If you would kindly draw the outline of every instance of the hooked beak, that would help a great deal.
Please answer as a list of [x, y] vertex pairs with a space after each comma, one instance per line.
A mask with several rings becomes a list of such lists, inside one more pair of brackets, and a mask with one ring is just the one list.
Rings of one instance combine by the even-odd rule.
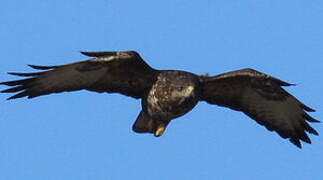
[[187, 91], [192, 92], [194, 90], [194, 86], [188, 86]]
[[186, 93], [185, 93], [187, 97], [190, 96], [194, 95], [194, 88], [196, 87], [192, 86], [188, 86], [186, 90]]

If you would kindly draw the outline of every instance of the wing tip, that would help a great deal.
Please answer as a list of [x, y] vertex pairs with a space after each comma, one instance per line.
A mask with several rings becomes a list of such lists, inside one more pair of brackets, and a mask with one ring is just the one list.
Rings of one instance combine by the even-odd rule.
[[308, 121], [314, 123], [320, 123], [320, 121], [312, 117], [308, 114], [304, 112], [303, 117]]
[[[88, 53], [89, 52], [83, 51], [79, 51], [79, 53], [83, 54], [81, 55], [89, 56]], [[91, 56], [90, 55], [90, 57], [91, 57]]]
[[114, 56], [118, 53], [115, 51], [79, 51], [81, 54], [89, 57], [95, 57], [110, 56]]
[[315, 109], [313, 109], [309, 107], [304, 104], [301, 104], [301, 106], [305, 111], [310, 112], [315, 112]]
[[284, 81], [283, 81], [279, 79], [271, 77], [279, 84], [277, 85], [284, 86], [294, 86], [298, 85], [295, 83], [291, 83]]
[[42, 74], [42, 72], [30, 73], [23, 73], [13, 72], [9, 72], [6, 74], [12, 75], [26, 77], [33, 76], [37, 76]]
[[56, 66], [45, 66], [35, 65], [27, 64], [28, 66], [34, 69], [39, 70], [47, 70], [52, 69], [58, 67]]
[[297, 147], [301, 149], [302, 147], [302, 145], [299, 139], [297, 138], [290, 138], [289, 141]]
[[314, 129], [310, 132], [308, 132], [314, 135], [319, 136], [319, 133]]
[[7, 100], [11, 100], [24, 97], [27, 96], [28, 96], [28, 92], [27, 91], [23, 91], [21, 92], [16, 94], [8, 98], [7, 99]]

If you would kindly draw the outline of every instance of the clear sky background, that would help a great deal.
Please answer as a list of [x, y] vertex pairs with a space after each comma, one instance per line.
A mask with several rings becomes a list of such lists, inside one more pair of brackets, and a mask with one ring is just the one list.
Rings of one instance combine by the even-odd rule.
[[[0, 10], [0, 47], [1, 51], [0, 70], [0, 82], [15, 79], [5, 73], [11, 71], [32, 71], [25, 64], [48, 65], [57, 65], [86, 59], [78, 51], [127, 50], [137, 50], [151, 66], [160, 69], [179, 69], [201, 74], [209, 73], [212, 75], [248, 67], [253, 68], [297, 85], [286, 89], [318, 112], [310, 114], [319, 120], [323, 120], [322, 90], [323, 46], [323, 1], [315, 0], [201, 0], [165, 0], [161, 1], [143, 0], [61, 0], [54, 1], [36, 0], [25, 1], [11, 0], [2, 0]], [[303, 149], [298, 149], [287, 140], [281, 139], [276, 133], [270, 132], [242, 113], [219, 107], [201, 103], [191, 112], [173, 121], [160, 139], [147, 134], [136, 134], [130, 129], [141, 108], [140, 101], [116, 94], [101, 94], [79, 91], [79, 92], [55, 94], [29, 100], [25, 98], [6, 102], [7, 94], [0, 94], [0, 180], [84, 180], [131, 179], [138, 180], [153, 179], [157, 180], [174, 179], [307, 179], [316, 180], [323, 179], [323, 147], [322, 136], [311, 136], [313, 145], [303, 144]], [[314, 128], [323, 134], [322, 124], [312, 124]]]

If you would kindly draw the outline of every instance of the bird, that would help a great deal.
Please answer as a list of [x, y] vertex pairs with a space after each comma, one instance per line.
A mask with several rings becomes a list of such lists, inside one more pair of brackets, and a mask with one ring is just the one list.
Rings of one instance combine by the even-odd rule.
[[171, 121], [189, 112], [200, 102], [204, 102], [242, 112], [270, 131], [274, 131], [281, 137], [288, 140], [299, 148], [303, 147], [300, 141], [311, 144], [311, 140], [307, 133], [318, 135], [317, 131], [308, 124], [320, 122], [307, 113], [316, 111], [307, 106], [286, 91], [283, 87], [294, 85], [253, 69], [247, 68], [228, 72], [213, 76], [208, 75], [197, 75], [190, 72], [179, 70], [158, 70], [149, 66], [136, 51], [88, 51], [81, 54], [88, 56], [87, 60], [63, 65], [51, 66], [27, 65], [39, 71], [28, 73], [9, 72], [8, 74], [23, 77], [22, 79], [4, 82], [0, 82], [0, 85], [6, 85], [10, 88], [0, 91], [2, 93], [15, 93], [7, 99], [13, 99], [25, 97], [32, 98], [48, 94], [84, 90], [102, 93], [117, 93], [137, 99], [141, 99], [141, 110], [132, 127], [133, 131], [137, 133], [148, 133], [158, 137], [162, 135]]

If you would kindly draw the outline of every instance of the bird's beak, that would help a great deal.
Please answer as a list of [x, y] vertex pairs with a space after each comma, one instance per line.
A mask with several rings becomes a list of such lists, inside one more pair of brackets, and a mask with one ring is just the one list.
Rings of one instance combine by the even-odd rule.
[[194, 86], [188, 86], [187, 90], [190, 92], [192, 92], [194, 90]]
[[193, 94], [194, 90], [195, 87], [193, 86], [188, 86], [186, 90], [187, 96], [191, 96]]
[[159, 137], [160, 136], [164, 133], [165, 129], [165, 127], [164, 123], [160, 123], [157, 128], [157, 129], [154, 134], [156, 136], [154, 137]]

